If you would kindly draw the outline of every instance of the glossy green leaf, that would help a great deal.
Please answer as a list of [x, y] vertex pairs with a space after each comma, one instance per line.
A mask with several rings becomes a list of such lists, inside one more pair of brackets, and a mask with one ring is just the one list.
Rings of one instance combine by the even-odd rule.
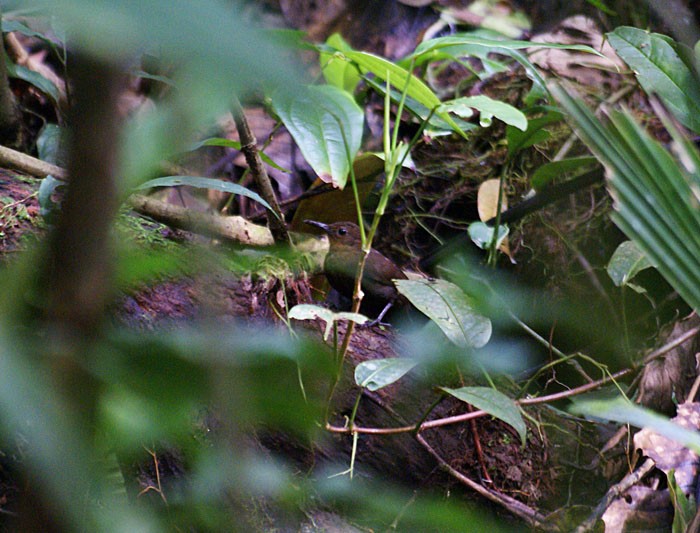
[[[422, 81], [404, 68], [381, 57], [365, 52], [354, 51], [343, 54], [358, 65], [363, 73], [370, 73], [385, 83], [389, 81], [392, 86], [402, 93], [405, 91], [407, 97], [414, 99], [417, 103], [425, 107], [429, 110], [438, 109], [441, 103], [439, 99], [431, 89]], [[457, 133], [466, 138], [465, 134], [459, 126], [447, 112], [436, 111], [436, 115], [441, 118]]]
[[640, 84], [648, 94], [658, 95], [669, 109], [681, 123], [696, 132], [700, 132], [700, 84], [692, 66], [683, 57], [686, 52], [681, 49], [682, 45], [663, 35], [631, 27], [622, 26], [607, 35], [608, 40], [618, 54], [634, 71]]
[[342, 189], [346, 184], [351, 164], [360, 147], [363, 133], [364, 113], [348, 93], [333, 86], [307, 86], [300, 94], [290, 95], [285, 91], [278, 91], [273, 96], [273, 106], [299, 147], [306, 160], [322, 180]]
[[394, 280], [398, 290], [403, 295], [419, 310], [425, 314], [438, 325], [451, 342], [461, 347], [480, 347], [486, 344], [491, 336], [492, 328], [490, 320], [477, 312], [473, 307], [467, 295], [457, 286], [445, 280], [436, 279], [434, 280]]
[[645, 255], [633, 241], [625, 241], [619, 245], [613, 254], [606, 268], [608, 274], [617, 287], [626, 285], [641, 271], [654, 266]]
[[233, 194], [241, 195], [249, 198], [259, 203], [274, 213], [270, 205], [258, 194], [238, 184], [216, 179], [194, 176], [168, 176], [149, 180], [136, 188], [140, 190], [156, 187], [189, 186], [197, 188], [213, 189]]
[[[516, 108], [504, 102], [492, 99], [484, 95], [479, 95], [475, 96], [458, 98], [444, 103], [439, 109], [453, 113], [463, 118], [470, 118], [473, 114], [473, 108], [480, 112], [481, 125], [485, 127], [490, 125], [490, 119], [494, 117], [509, 125], [513, 126], [523, 131], [527, 129], [528, 122], [526, 116]], [[484, 123], [485, 120], [489, 122]]]
[[[352, 94], [360, 82], [362, 78], [356, 66], [346, 61], [341, 54], [321, 50], [319, 54], [319, 62], [325, 79], [327, 83]], [[344, 40], [340, 34], [334, 33], [326, 41], [327, 46], [341, 53], [346, 53], [353, 50], [351, 46]]]
[[305, 320], [313, 320], [320, 319], [324, 321], [326, 325], [324, 331], [324, 340], [328, 340], [334, 323], [343, 320], [348, 320], [356, 323], [360, 325], [364, 324], [369, 321], [367, 317], [359, 313], [343, 312], [334, 312], [329, 309], [320, 306], [308, 304], [298, 304], [290, 309], [288, 315], [288, 319]]
[[549, 162], [539, 167], [533, 174], [531, 178], [531, 184], [533, 189], [539, 191], [545, 186], [553, 180], [567, 174], [573, 174], [577, 175], [588, 170], [593, 166], [597, 164], [597, 158], [588, 156], [583, 156]]
[[387, 358], [385, 359], [376, 359], [360, 363], [355, 369], [355, 381], [358, 385], [371, 391], [376, 391], [397, 381], [417, 365], [417, 361], [406, 358]]
[[622, 397], [618, 396], [613, 399], [588, 399], [584, 398], [576, 399], [569, 409], [571, 413], [630, 425], [640, 428], [647, 428], [683, 445], [696, 453], [700, 453], [700, 434], [696, 431], [685, 428], [663, 416], [651, 410], [642, 407]]
[[513, 400], [504, 394], [494, 389], [487, 387], [464, 387], [457, 389], [442, 387], [442, 390], [458, 399], [471, 405], [478, 409], [482, 410], [512, 426], [518, 433], [521, 439], [521, 444], [524, 446], [527, 434], [527, 428], [519, 408]]

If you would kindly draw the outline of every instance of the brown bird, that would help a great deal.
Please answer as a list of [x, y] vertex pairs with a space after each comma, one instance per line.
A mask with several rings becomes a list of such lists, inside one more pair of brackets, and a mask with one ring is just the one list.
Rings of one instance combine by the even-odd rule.
[[[342, 295], [348, 298], [352, 298], [358, 264], [362, 256], [360, 228], [355, 224], [348, 222], [339, 222], [331, 224], [326, 224], [311, 220], [304, 220], [306, 224], [318, 227], [328, 235], [330, 246], [324, 262], [324, 272], [331, 286]], [[368, 256], [364, 267], [361, 287], [364, 294], [363, 303], [367, 302], [372, 309], [382, 309], [377, 318], [370, 325], [379, 323], [391, 307], [396, 303], [404, 301], [398, 292], [392, 280], [397, 279], [407, 279], [406, 275], [389, 259], [372, 248]]]

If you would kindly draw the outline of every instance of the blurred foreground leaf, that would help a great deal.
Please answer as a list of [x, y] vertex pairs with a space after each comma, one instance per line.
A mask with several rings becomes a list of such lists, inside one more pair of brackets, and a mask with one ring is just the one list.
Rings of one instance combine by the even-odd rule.
[[415, 307], [434, 321], [451, 341], [461, 347], [481, 347], [487, 343], [491, 335], [491, 323], [489, 319], [476, 312], [466, 294], [457, 286], [445, 280], [437, 279], [433, 280], [394, 280], [397, 288]]

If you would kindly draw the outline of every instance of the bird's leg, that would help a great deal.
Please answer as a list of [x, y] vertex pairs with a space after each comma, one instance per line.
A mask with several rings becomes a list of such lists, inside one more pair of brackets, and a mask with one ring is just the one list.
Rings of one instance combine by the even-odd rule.
[[364, 327], [371, 327], [376, 325], [389, 326], [390, 324], [380, 322], [393, 305], [393, 301], [389, 301], [380, 313], [377, 318], [361, 325]]

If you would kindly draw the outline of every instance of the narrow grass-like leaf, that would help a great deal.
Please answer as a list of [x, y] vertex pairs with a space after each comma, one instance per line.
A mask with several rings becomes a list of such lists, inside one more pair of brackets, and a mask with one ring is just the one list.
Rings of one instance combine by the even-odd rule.
[[628, 113], [610, 112], [608, 125], [603, 125], [589, 110], [560, 87], [555, 85], [551, 89], [576, 126], [577, 133], [606, 167], [612, 196], [615, 201], [614, 221], [634, 241], [665, 278], [693, 308], [700, 309], [700, 272], [697, 267], [700, 257], [700, 216], [698, 193], [700, 154], [687, 142], [678, 142], [679, 149], [684, 151], [680, 161], [675, 159], [637, 124]]
[[[197, 142], [189, 149], [193, 151], [206, 146], [214, 146], [230, 148], [236, 150], [241, 150], [241, 142], [225, 138], [217, 137], [213, 137]], [[286, 173], [290, 173], [291, 171], [279, 165], [263, 152], [259, 152], [262, 161], [274, 168]]]
[[258, 194], [238, 184], [210, 178], [191, 176], [168, 176], [150, 180], [140, 185], [137, 189], [146, 189], [155, 187], [178, 186], [184, 185], [193, 187], [218, 190], [229, 193], [241, 195], [249, 198], [261, 204], [271, 212], [274, 213], [270, 205]]
[[[430, 110], [437, 109], [441, 102], [435, 94], [427, 85], [414, 75], [404, 68], [381, 57], [366, 52], [352, 51], [344, 55], [356, 63], [364, 74], [370, 73], [384, 82], [390, 81], [391, 85], [400, 91], [405, 91], [406, 96], [413, 99]], [[448, 113], [443, 111], [436, 111], [437, 115], [448, 123], [455, 132], [465, 138], [465, 133]]]

